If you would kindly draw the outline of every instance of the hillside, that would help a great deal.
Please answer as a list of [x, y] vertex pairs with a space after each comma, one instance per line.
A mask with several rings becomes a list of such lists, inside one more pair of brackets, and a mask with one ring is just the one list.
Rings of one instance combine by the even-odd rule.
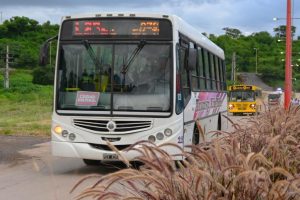
[[268, 91], [273, 91], [274, 89], [274, 88], [268, 85], [264, 82], [262, 80], [259, 76], [254, 73], [250, 73], [242, 72], [238, 74], [238, 75], [244, 84], [251, 85], [255, 85], [261, 88], [263, 89], [261, 90]]

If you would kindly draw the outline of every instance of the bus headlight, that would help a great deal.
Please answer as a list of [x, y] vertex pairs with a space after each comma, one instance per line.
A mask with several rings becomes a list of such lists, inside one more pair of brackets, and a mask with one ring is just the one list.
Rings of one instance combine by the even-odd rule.
[[254, 104], [250, 104], [250, 108], [255, 109], [256, 107], [256, 105]]
[[229, 104], [228, 108], [230, 109], [230, 110], [234, 108], [234, 105], [233, 104]]
[[169, 128], [168, 128], [164, 130], [164, 135], [168, 137], [172, 135], [172, 130]]
[[55, 133], [60, 135], [62, 132], [62, 127], [58, 125], [59, 126], [57, 126], [53, 129]]

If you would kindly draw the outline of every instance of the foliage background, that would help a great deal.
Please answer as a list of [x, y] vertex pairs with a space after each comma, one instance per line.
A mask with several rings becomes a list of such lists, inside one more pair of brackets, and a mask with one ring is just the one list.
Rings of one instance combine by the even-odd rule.
[[[254, 72], [256, 65], [256, 52], [254, 48], [258, 48], [258, 71], [262, 78], [273, 87], [282, 87], [284, 79], [284, 61], [281, 60], [286, 57], [282, 53], [285, 49], [285, 42], [278, 42], [278, 40], [284, 40], [285, 32], [285, 26], [282, 25], [278, 27], [274, 27], [274, 34], [263, 31], [251, 34], [246, 36], [238, 29], [227, 27], [223, 28], [225, 34], [217, 36], [213, 34], [203, 33], [219, 46], [224, 49], [226, 57], [227, 71], [228, 81], [230, 78], [232, 55], [236, 51], [237, 59], [237, 72]], [[1, 55], [0, 64], [0, 68], [4, 66], [4, 57], [6, 45], [10, 45], [11, 52], [14, 59], [11, 65], [15, 68], [30, 69], [34, 69], [38, 67], [39, 50], [42, 43], [47, 39], [57, 35], [60, 26], [49, 22], [41, 24], [36, 20], [25, 17], [16, 16], [3, 22], [0, 26], [0, 51]], [[295, 66], [293, 72], [293, 78], [297, 78], [294, 82], [294, 88], [300, 91], [300, 67], [295, 65], [300, 64], [300, 44], [299, 40], [294, 40], [293, 45], [293, 65]], [[35, 83], [44, 84], [51, 84], [53, 79], [49, 75], [54, 70], [50, 68], [44, 69], [42, 73], [38, 73], [42, 70], [37, 70], [34, 76]], [[56, 44], [53, 43], [51, 51], [56, 52]], [[52, 66], [55, 59], [55, 53], [52, 53]], [[293, 27], [293, 34], [296, 30], [296, 27]], [[48, 81], [43, 82], [42, 79], [47, 79]], [[41, 74], [45, 74], [45, 77], [41, 77]]]
[[[227, 76], [229, 81], [231, 69], [232, 57], [233, 52], [236, 52], [236, 63], [238, 72], [255, 72], [256, 64], [256, 52], [255, 48], [257, 49], [258, 65], [257, 69], [263, 80], [271, 86], [276, 87], [283, 87], [283, 84], [285, 76], [285, 61], [284, 63], [285, 55], [285, 26], [282, 25], [274, 28], [274, 36], [265, 31], [257, 32], [247, 36], [243, 35], [240, 30], [227, 27], [223, 29], [226, 33], [224, 35], [216, 36], [212, 34], [208, 35], [208, 37], [222, 48], [224, 49], [226, 58]], [[293, 49], [292, 64], [294, 65], [293, 70], [293, 77], [297, 80], [293, 82], [294, 86], [294, 89], [300, 90], [300, 66], [295, 66], [300, 64], [300, 40], [293, 40]], [[296, 27], [293, 27], [293, 34], [296, 31]]]

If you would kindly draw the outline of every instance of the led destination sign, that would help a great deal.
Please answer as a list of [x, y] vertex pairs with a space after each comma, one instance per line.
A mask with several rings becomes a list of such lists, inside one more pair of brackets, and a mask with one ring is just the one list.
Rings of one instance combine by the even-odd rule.
[[136, 21], [128, 20], [124, 21], [124, 20], [120, 21], [102, 20], [86, 20], [82, 21], [74, 21], [73, 24], [73, 35], [77, 36], [88, 35], [159, 35], [160, 31], [159, 26], [159, 21], [147, 20], [134, 20]]
[[108, 39], [139, 39], [172, 40], [172, 26], [170, 21], [166, 19], [134, 18], [128, 18], [124, 19], [116, 18], [90, 18], [88, 19], [72, 19], [64, 21], [62, 25], [61, 40], [75, 40], [84, 38], [99, 39], [103, 40]]

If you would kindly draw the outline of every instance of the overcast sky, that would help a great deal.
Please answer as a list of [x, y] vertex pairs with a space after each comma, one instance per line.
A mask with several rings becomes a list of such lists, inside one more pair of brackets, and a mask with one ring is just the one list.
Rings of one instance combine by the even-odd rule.
[[[248, 35], [254, 32], [267, 31], [273, 34], [273, 28], [280, 25], [285, 24], [285, 20], [273, 21], [274, 17], [286, 18], [286, 0], [0, 0], [0, 11], [2, 14], [2, 21], [10, 18], [13, 16], [25, 16], [38, 21], [42, 23], [49, 20], [52, 23], [60, 23], [61, 16], [79, 13], [83, 13], [120, 12], [124, 11], [133, 12], [160, 12], [168, 14], [176, 14], [194, 26], [202, 32], [210, 33], [220, 35], [225, 32], [221, 29], [225, 27], [237, 28], [244, 34]], [[300, 0], [294, 0], [293, 16], [300, 18]], [[293, 24], [300, 29], [300, 19], [294, 20]], [[300, 35], [300, 30], [297, 30], [297, 35]]]

